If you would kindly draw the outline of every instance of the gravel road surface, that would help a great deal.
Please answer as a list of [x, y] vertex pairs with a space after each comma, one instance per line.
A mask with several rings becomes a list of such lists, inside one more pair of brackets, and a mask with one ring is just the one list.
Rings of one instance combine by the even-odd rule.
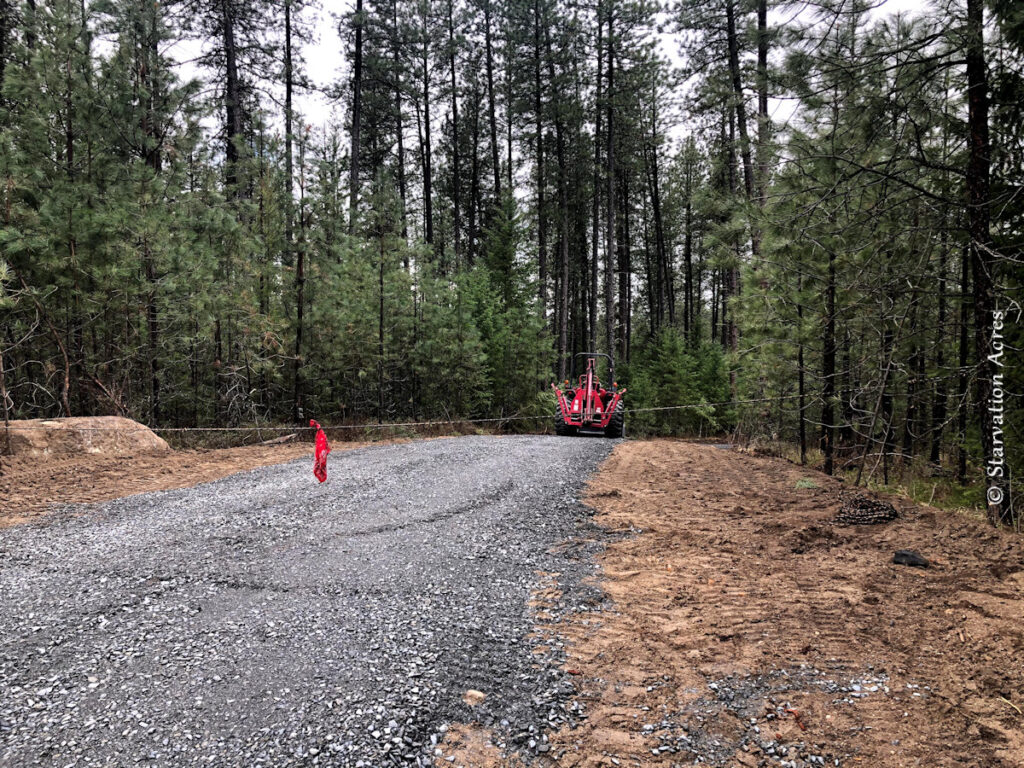
[[[570, 719], [572, 683], [560, 669], [559, 650], [534, 654], [530, 597], [540, 571], [559, 572], [565, 610], [577, 610], [598, 598], [579, 581], [593, 568], [584, 548], [556, 544], [594, 533], [578, 497], [581, 486], [614, 445], [614, 441], [523, 436], [458, 438], [362, 449], [331, 456], [329, 482], [317, 486], [306, 460], [249, 471], [192, 488], [133, 496], [100, 505], [68, 507], [42, 524], [0, 529], [0, 766], [173, 765], [300, 765], [377, 766], [430, 764], [433, 746], [451, 722], [471, 721], [490, 726], [527, 754], [547, 751], [543, 727]], [[468, 688], [488, 694], [474, 709], [461, 699]]]

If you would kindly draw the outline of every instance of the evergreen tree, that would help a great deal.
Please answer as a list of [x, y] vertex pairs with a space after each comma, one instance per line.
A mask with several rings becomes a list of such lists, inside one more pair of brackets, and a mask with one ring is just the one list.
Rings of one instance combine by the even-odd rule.
[[[629, 407], [686, 408], [637, 412], [630, 429], [665, 434], [729, 431], [798, 445], [802, 460], [861, 483], [946, 471], [977, 493], [999, 446], [984, 403], [1004, 394], [1005, 492], [1021, 466], [1020, 371], [991, 362], [994, 309], [1013, 307], [1021, 288], [1023, 17], [1009, 0], [934, 0], [934, 13], [899, 17], [850, 0], [823, 0], [801, 13], [773, 15], [768, 0], [686, 0], [668, 9], [647, 0], [604, 0], [587, 6], [540, 0], [361, 0], [336, 20], [347, 62], [328, 91], [345, 114], [323, 129], [309, 127], [298, 105], [310, 85], [301, 52], [329, 17], [312, 3], [226, 0], [5, 1], [0, 6], [0, 389], [6, 417], [123, 413], [160, 427], [296, 422], [313, 413], [325, 423], [548, 414], [545, 387], [582, 350], [614, 353]], [[182, 82], [174, 53], [180, 40], [202, 45], [194, 82]], [[667, 32], [682, 54], [678, 68], [659, 54]], [[1005, 323], [1005, 349], [1020, 347], [1020, 323]], [[1009, 503], [990, 509], [994, 523], [1014, 519]], [[787, 106], [777, 121], [769, 113], [775, 96]]]

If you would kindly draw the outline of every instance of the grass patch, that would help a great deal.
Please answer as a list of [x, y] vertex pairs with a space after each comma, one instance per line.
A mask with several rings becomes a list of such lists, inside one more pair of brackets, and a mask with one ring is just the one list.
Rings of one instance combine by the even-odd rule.
[[983, 483], [975, 483], [964, 486], [950, 478], [920, 476], [909, 472], [903, 478], [892, 480], [887, 484], [871, 481], [870, 488], [907, 497], [917, 502], [943, 509], [968, 511], [972, 514], [983, 513], [985, 506]]
[[[933, 506], [937, 508], [960, 512], [974, 519], [984, 519], [986, 506], [985, 499], [985, 484], [980, 469], [971, 466], [968, 476], [968, 485], [960, 485], [948, 471], [937, 470], [926, 462], [919, 460], [908, 466], [891, 468], [890, 483], [884, 484], [877, 476], [866, 483], [867, 488], [908, 498], [916, 502]], [[795, 444], [778, 441], [771, 444], [761, 442], [755, 445], [761, 450], [786, 459], [795, 464], [800, 464], [799, 447]], [[855, 465], [847, 464], [844, 469], [843, 458], [837, 456], [837, 477], [841, 477], [848, 486], [852, 487], [857, 474]], [[825, 458], [817, 446], [809, 447], [806, 467], [819, 469]], [[808, 489], [818, 487], [811, 478], [801, 478], [796, 483], [796, 489]], [[863, 473], [862, 481], [868, 478], [870, 463]]]

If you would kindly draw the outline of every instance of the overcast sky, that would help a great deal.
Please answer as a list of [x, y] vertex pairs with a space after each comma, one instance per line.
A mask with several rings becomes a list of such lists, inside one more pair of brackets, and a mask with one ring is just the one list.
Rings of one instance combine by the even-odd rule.
[[[323, 88], [348, 75], [348, 63], [344, 54], [344, 45], [338, 33], [336, 17], [341, 13], [351, 13], [355, 4], [349, 0], [323, 0], [320, 8], [310, 11], [315, 22], [314, 40], [302, 49], [307, 75], [317, 88], [311, 92], [296, 94], [296, 109], [317, 134], [333, 120], [341, 120], [344, 116], [343, 105], [325, 97]], [[875, 14], [920, 13], [927, 7], [929, 0], [883, 0]], [[186, 62], [195, 57], [198, 51], [197, 44], [184, 42], [176, 45], [170, 53], [179, 61]], [[774, 121], [784, 123], [791, 114], [790, 104], [773, 99], [769, 107]], [[662, 54], [671, 60], [679, 62], [678, 49], [674, 35], [666, 34], [662, 36]], [[799, 12], [788, 11], [770, 20], [769, 24], [779, 24], [798, 16]], [[200, 75], [193, 66], [183, 62], [180, 72], [183, 78]], [[677, 140], [686, 133], [685, 126], [679, 126], [672, 134]]]

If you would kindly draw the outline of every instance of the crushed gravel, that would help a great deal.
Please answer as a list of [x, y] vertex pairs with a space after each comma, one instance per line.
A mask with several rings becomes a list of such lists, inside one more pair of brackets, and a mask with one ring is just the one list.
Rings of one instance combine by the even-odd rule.
[[[594, 533], [578, 497], [582, 485], [617, 441], [521, 436], [448, 439], [363, 449], [331, 456], [329, 482], [317, 485], [306, 459], [242, 473], [192, 488], [138, 495], [99, 505], [68, 507], [41, 523], [0, 530], [0, 765], [267, 765], [387, 766], [431, 764], [434, 748], [451, 722], [477, 722], [538, 753], [547, 751], [543, 730], [573, 719], [572, 681], [560, 668], [560, 649], [534, 654], [530, 595], [544, 573], [558, 572], [563, 610], [588, 610], [595, 598], [580, 581], [594, 566], [560, 543]], [[462, 699], [469, 688], [486, 694], [473, 708]]]

